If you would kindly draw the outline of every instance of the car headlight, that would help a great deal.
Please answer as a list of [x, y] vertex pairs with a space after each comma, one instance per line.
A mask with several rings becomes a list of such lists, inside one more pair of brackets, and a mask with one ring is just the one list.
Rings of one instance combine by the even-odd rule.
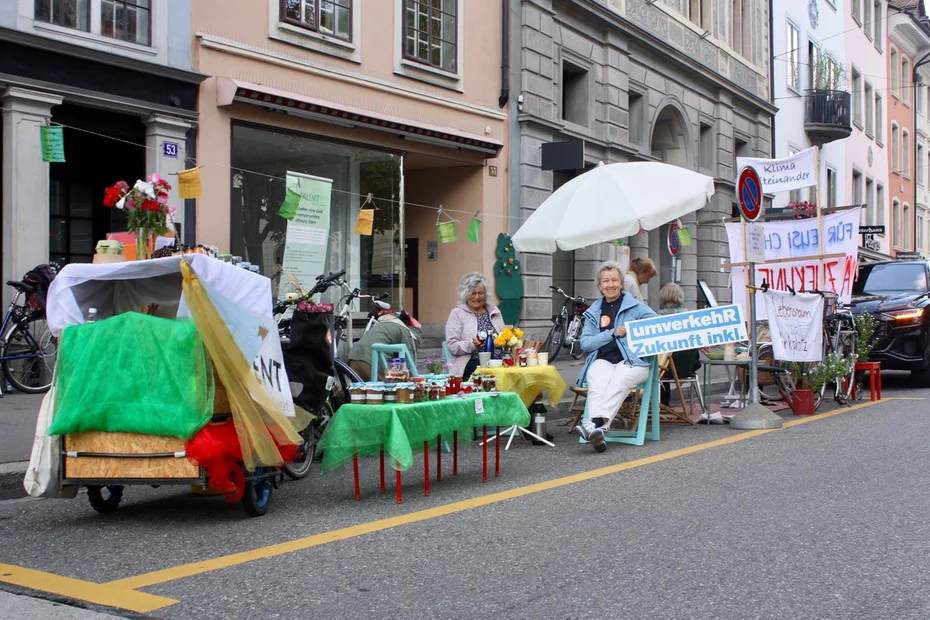
[[917, 323], [920, 322], [924, 314], [924, 308], [919, 308], [915, 309], [908, 309], [887, 313], [886, 316], [890, 319], [899, 324]]

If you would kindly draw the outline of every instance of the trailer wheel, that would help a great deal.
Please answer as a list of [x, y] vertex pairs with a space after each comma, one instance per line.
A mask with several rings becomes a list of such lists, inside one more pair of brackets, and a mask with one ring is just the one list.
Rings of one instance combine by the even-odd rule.
[[98, 513], [111, 513], [117, 510], [122, 498], [124, 486], [120, 485], [110, 485], [106, 486], [87, 486], [87, 493], [90, 504]]
[[[271, 476], [267, 476], [252, 480], [246, 480], [245, 487], [242, 499], [242, 505], [247, 514], [251, 516], [256, 517], [264, 515], [268, 510], [273, 488], [273, 482]], [[251, 474], [256, 477], [267, 472], [268, 468], [259, 467]], [[249, 472], [246, 471], [244, 476], [249, 477]]]

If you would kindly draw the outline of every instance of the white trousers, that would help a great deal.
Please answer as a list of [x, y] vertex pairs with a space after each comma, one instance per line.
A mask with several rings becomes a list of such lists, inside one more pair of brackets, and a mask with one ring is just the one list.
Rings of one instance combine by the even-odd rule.
[[586, 376], [588, 391], [586, 401], [586, 416], [588, 420], [603, 418], [607, 420], [605, 426], [609, 426], [613, 420], [620, 406], [632, 389], [646, 380], [649, 373], [649, 367], [630, 366], [625, 363], [613, 364], [605, 360], [598, 359], [594, 361], [588, 369]]

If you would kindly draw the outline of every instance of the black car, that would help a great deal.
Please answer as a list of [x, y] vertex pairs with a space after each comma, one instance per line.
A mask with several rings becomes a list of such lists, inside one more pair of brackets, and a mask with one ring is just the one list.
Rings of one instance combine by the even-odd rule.
[[861, 265], [852, 293], [851, 309], [854, 314], [869, 312], [878, 322], [875, 337], [875, 344], [869, 360], [881, 362], [883, 369], [910, 370], [915, 383], [922, 387], [930, 387], [930, 339], [928, 335], [930, 320], [930, 265], [923, 260], [881, 262]]

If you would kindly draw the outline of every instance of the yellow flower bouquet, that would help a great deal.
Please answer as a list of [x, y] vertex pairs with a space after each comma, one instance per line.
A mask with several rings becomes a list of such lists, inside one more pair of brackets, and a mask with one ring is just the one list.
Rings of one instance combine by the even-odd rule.
[[513, 355], [514, 351], [523, 347], [523, 331], [518, 328], [514, 328], [506, 327], [494, 340], [494, 344], [502, 349], [506, 353]]

